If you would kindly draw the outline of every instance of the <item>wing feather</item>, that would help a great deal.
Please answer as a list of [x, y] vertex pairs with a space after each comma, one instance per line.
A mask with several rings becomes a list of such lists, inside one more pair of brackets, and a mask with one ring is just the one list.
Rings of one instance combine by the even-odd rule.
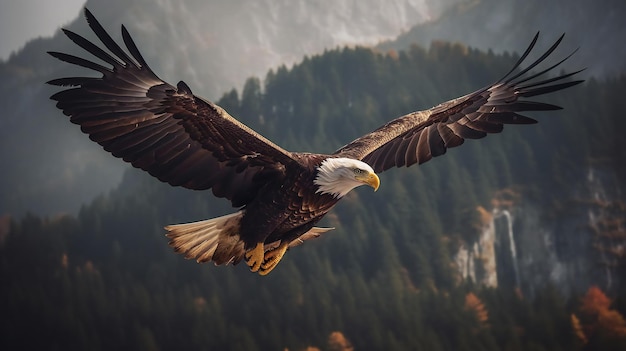
[[431, 126], [427, 126], [419, 135], [419, 140], [417, 144], [417, 153], [418, 163], [421, 164], [431, 159], [432, 157], [428, 143], [428, 134], [427, 130]]
[[458, 146], [463, 144], [464, 140], [463, 138], [455, 134], [449, 127], [442, 123], [436, 124], [438, 133], [444, 141], [444, 147], [449, 148]]
[[407, 147], [407, 151], [405, 155], [405, 164], [407, 167], [412, 165], [418, 162], [416, 148], [417, 148], [417, 144], [419, 141], [419, 137], [418, 135], [414, 135], [410, 138], [410, 142]]
[[435, 126], [427, 126], [428, 131], [429, 145], [431, 151], [432, 157], [436, 157], [442, 155], [446, 153], [446, 149], [444, 141], [442, 137]]
[[563, 39], [563, 34], [538, 58], [520, 71], [520, 66], [530, 54], [538, 39], [538, 33], [510, 71], [498, 81], [491, 85], [459, 98], [445, 102], [428, 110], [414, 112], [398, 118], [375, 130], [355, 140], [336, 151], [334, 155], [356, 158], [368, 163], [379, 173], [392, 167], [409, 166], [416, 163], [422, 164], [434, 157], [445, 154], [447, 148], [459, 146], [467, 139], [480, 139], [491, 133], [502, 132], [504, 124], [528, 124], [537, 123], [534, 119], [518, 114], [521, 112], [558, 110], [562, 107], [547, 103], [519, 99], [555, 92], [582, 83], [582, 80], [568, 80], [582, 70], [562, 74], [549, 78], [541, 78], [567, 60], [573, 53], [556, 63], [536, 73], [526, 74], [546, 60], [556, 49]]
[[406, 162], [406, 157], [407, 151], [411, 141], [411, 138], [399, 138], [397, 143], [398, 145], [394, 148], [395, 150], [395, 163], [399, 165], [404, 165]]
[[151, 70], [126, 29], [122, 25], [122, 38], [128, 53], [117, 44], [89, 11], [85, 9], [85, 16], [90, 27], [107, 50], [71, 31], [63, 30], [67, 37], [83, 49], [111, 67], [76, 56], [58, 52], [49, 52], [52, 56], [65, 62], [102, 73], [101, 77], [72, 77], [53, 79], [47, 83], [68, 88], [50, 96], [71, 122], [80, 125], [81, 130], [110, 153], [170, 184], [198, 190], [212, 188], [216, 195], [230, 199], [234, 206], [243, 206], [255, 196], [255, 191], [268, 174], [279, 177], [284, 176], [285, 169], [297, 162], [291, 153], [274, 144], [232, 117], [220, 107], [194, 95], [183, 81], [174, 86], [163, 81]]

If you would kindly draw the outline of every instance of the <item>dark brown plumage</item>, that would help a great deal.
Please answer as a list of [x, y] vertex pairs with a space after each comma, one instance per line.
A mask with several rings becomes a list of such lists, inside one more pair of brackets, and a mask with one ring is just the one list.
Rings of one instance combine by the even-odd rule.
[[252, 270], [265, 275], [274, 268], [287, 249], [328, 230], [313, 226], [353, 187], [365, 184], [377, 189], [379, 181], [374, 172], [425, 162], [470, 139], [481, 138], [488, 134], [501, 132], [504, 124], [536, 123], [518, 112], [550, 110], [559, 108], [549, 104], [525, 101], [520, 99], [564, 89], [582, 82], [565, 80], [578, 72], [538, 81], [534, 80], [562, 63], [565, 59], [535, 74], [527, 74], [555, 50], [562, 37], [543, 55], [524, 70], [516, 71], [535, 45], [537, 36], [512, 70], [500, 81], [475, 92], [424, 111], [415, 112], [398, 118], [328, 155], [289, 152], [279, 147], [235, 119], [218, 106], [193, 94], [183, 81], [174, 86], [163, 81], [149, 68], [126, 29], [122, 25], [122, 37], [130, 55], [117, 45], [89, 11], [84, 10], [89, 25], [110, 53], [71, 31], [63, 30], [72, 41], [104, 62], [107, 66], [59, 52], [49, 53], [60, 60], [99, 72], [103, 76], [97, 78], [77, 77], [54, 79], [49, 84], [72, 87], [51, 96], [63, 113], [108, 152], [170, 184], [196, 190], [212, 189], [214, 196], [227, 198], [239, 212], [209, 220], [166, 227], [171, 245], [179, 252], [200, 262], [213, 261], [217, 264], [236, 263], [245, 258]]

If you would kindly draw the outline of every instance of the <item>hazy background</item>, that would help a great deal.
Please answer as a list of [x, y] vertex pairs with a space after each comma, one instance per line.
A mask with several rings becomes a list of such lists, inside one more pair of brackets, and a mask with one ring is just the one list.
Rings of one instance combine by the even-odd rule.
[[66, 24], [75, 19], [86, 1], [84, 0], [60, 0], [56, 1], [40, 0], [0, 0], [0, 61], [6, 61], [11, 53], [15, 52], [22, 48], [29, 40], [39, 37], [51, 37], [58, 29], [62, 25]]

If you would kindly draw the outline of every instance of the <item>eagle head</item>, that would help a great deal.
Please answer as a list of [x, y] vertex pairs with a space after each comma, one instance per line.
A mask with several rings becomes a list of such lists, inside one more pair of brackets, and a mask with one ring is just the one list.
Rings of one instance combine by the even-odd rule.
[[363, 185], [369, 185], [376, 191], [380, 184], [379, 178], [368, 164], [358, 160], [347, 158], [326, 158], [317, 169], [317, 175], [314, 182], [318, 187], [317, 193], [326, 194], [330, 194], [337, 198], [342, 197], [354, 188]]

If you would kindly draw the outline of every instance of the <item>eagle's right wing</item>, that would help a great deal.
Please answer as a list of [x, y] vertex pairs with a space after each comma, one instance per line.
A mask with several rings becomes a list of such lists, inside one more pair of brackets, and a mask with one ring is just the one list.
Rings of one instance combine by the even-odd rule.
[[113, 40], [89, 11], [85, 8], [85, 14], [90, 27], [112, 55], [79, 35], [67, 30], [65, 34], [78, 45], [112, 67], [107, 67], [79, 57], [52, 51], [51, 55], [63, 61], [102, 73], [102, 77], [73, 77], [50, 80], [49, 84], [73, 87], [57, 93], [51, 97], [71, 122], [80, 125], [82, 131], [109, 152], [169, 184], [198, 190], [212, 188], [214, 195], [231, 199], [234, 206], [242, 206], [254, 197], [257, 188], [270, 173], [274, 177], [282, 176], [286, 166], [295, 161], [289, 152], [279, 147], [232, 117], [219, 106], [193, 95], [188, 86], [182, 81], [175, 87], [159, 79], [149, 67], [141, 55], [126, 29], [122, 25], [122, 35], [130, 56]]

